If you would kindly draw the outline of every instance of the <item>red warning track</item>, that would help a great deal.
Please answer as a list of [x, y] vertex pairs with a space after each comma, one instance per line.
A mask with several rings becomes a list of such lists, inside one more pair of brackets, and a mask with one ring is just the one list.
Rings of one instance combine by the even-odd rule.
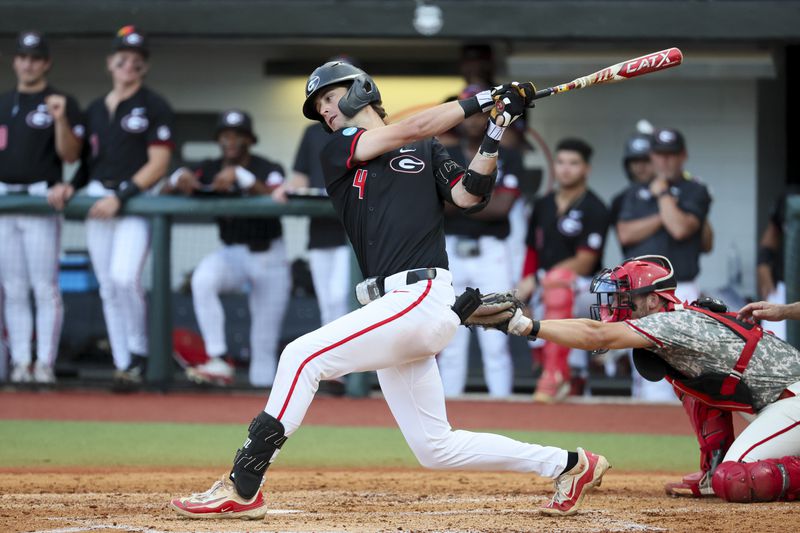
[[[0, 392], [0, 419], [112, 421], [124, 422], [236, 423], [247, 424], [265, 405], [267, 397], [251, 393], [215, 394], [189, 393], [116, 395], [103, 392]], [[517, 401], [491, 401], [460, 400], [448, 402], [448, 413], [452, 426], [465, 429], [496, 428], [515, 430], [692, 435], [689, 421], [680, 405], [589, 404], [571, 403], [549, 406]], [[304, 425], [329, 425], [394, 427], [395, 423], [383, 399], [339, 399], [318, 397], [304, 420]], [[736, 417], [738, 427], [745, 425]]]

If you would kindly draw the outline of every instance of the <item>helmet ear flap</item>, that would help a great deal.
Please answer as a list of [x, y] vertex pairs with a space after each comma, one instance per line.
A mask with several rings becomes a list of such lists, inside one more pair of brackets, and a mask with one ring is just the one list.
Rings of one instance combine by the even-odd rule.
[[352, 117], [359, 111], [371, 103], [381, 101], [381, 97], [377, 87], [371, 77], [366, 74], [362, 74], [356, 77], [345, 95], [339, 100], [338, 107], [347, 117]]

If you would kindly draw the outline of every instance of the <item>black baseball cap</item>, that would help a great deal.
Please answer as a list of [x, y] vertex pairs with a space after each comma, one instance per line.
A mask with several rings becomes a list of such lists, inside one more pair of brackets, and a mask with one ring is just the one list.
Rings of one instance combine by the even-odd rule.
[[112, 44], [112, 51], [130, 50], [140, 53], [146, 60], [149, 56], [149, 49], [147, 45], [147, 40], [145, 34], [139, 30], [133, 25], [126, 25], [118, 30]]
[[24, 31], [19, 34], [17, 41], [17, 46], [16, 55], [28, 55], [41, 58], [48, 59], [50, 55], [49, 52], [49, 47], [44, 35], [36, 31]]
[[685, 151], [685, 141], [683, 136], [678, 130], [672, 129], [661, 129], [654, 132], [651, 148], [652, 151], [658, 153], [680, 153]]
[[218, 137], [222, 131], [230, 129], [244, 134], [250, 137], [253, 143], [257, 143], [258, 139], [253, 130], [251, 117], [248, 113], [238, 109], [233, 109], [222, 112], [219, 116], [215, 133], [215, 137]]

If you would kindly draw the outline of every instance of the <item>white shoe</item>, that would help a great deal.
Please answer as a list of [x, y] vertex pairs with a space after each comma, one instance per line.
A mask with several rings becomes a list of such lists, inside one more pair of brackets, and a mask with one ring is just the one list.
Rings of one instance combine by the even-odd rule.
[[234, 379], [234, 368], [220, 357], [213, 357], [207, 362], [198, 366], [187, 368], [186, 373], [187, 377], [192, 381], [199, 384], [231, 385]]
[[232, 482], [226, 476], [214, 483], [208, 491], [181, 498], [176, 498], [171, 501], [171, 508], [184, 517], [195, 519], [237, 518], [242, 519], [263, 519], [267, 511], [267, 507], [260, 489], [254, 497], [247, 500], [238, 495]]
[[30, 363], [26, 364], [14, 364], [11, 372], [10, 381], [13, 383], [30, 383], [32, 380], [32, 375], [30, 371]]
[[47, 365], [37, 363], [34, 367], [33, 374], [33, 382], [40, 384], [55, 384], [55, 377], [54, 372], [52, 367]]

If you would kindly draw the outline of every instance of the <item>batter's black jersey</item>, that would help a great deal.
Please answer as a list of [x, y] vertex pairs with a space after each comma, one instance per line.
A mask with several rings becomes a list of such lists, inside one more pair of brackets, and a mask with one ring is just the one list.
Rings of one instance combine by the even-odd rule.
[[105, 103], [105, 97], [99, 98], [92, 102], [87, 110], [87, 133], [90, 144], [89, 166], [88, 179], [102, 182], [107, 188], [116, 188], [119, 183], [130, 179], [148, 160], [147, 148], [151, 145], [165, 145], [172, 148], [174, 114], [168, 103], [160, 96], [146, 87], [142, 87], [129, 98], [119, 103], [114, 114], [110, 115]]
[[574, 256], [581, 249], [587, 249], [597, 254], [597, 261], [592, 269], [592, 273], [599, 271], [609, 222], [608, 210], [600, 198], [588, 188], [585, 193], [571, 204], [563, 214], [559, 214], [556, 202], [556, 192], [552, 192], [536, 200], [530, 220], [526, 242], [527, 246], [537, 251], [539, 267], [548, 270], [560, 262]]
[[[42, 181], [52, 184], [62, 180], [62, 162], [56, 151], [54, 118], [48, 112], [45, 98], [52, 94], [65, 94], [49, 86], [42, 91], [35, 93], [20, 93], [16, 90], [0, 95], [0, 181], [17, 184], [29, 184]], [[74, 134], [81, 139], [84, 135], [84, 121], [77, 102], [73, 97], [66, 95], [66, 116]]]
[[357, 143], [365, 129], [350, 127], [334, 132], [322, 153], [321, 159], [327, 190], [341, 219], [354, 250], [364, 277], [386, 276], [409, 269], [429, 267], [448, 268], [443, 226], [443, 201], [450, 196], [451, 184], [435, 178], [435, 170], [450, 156], [435, 138], [418, 141], [387, 153], [367, 162], [357, 163], [353, 161]]
[[[247, 244], [252, 251], [264, 251], [268, 249], [272, 240], [281, 236], [282, 232], [280, 220], [276, 218], [264, 218], [218, 217], [217, 221], [221, 240], [226, 244]], [[249, 163], [244, 167], [255, 175], [256, 179], [272, 187], [282, 184], [284, 180], [283, 168], [278, 164], [256, 155], [251, 155]], [[223, 162], [220, 158], [205, 161], [194, 170], [195, 174], [202, 185], [210, 185], [223, 167]], [[239, 196], [245, 194], [234, 184], [234, 190], [229, 194]]]
[[[510, 223], [507, 215], [501, 219], [495, 220], [481, 220], [462, 213], [458, 213], [445, 216], [445, 234], [476, 239], [482, 236], [491, 236], [501, 239], [507, 238], [510, 233]], [[500, 148], [497, 163], [497, 178], [494, 193], [507, 192], [518, 198], [520, 194], [519, 185], [519, 177], [523, 171], [521, 154], [517, 150]], [[457, 163], [466, 168], [469, 162], [463, 149], [455, 149], [451, 154]]]
[[[662, 227], [654, 234], [640, 242], [623, 248], [624, 254], [628, 257], [635, 257], [643, 255], [662, 255], [669, 258], [673, 265], [676, 281], [690, 281], [695, 279], [699, 272], [699, 258], [702, 248], [702, 226], [706, 219], [710, 208], [711, 197], [706, 186], [694, 178], [683, 178], [676, 183], [670, 184], [669, 192], [676, 197], [680, 209], [697, 217], [700, 221], [701, 227], [689, 238], [679, 241], [675, 239]], [[658, 200], [650, 194], [649, 185], [632, 184], [625, 193], [619, 215], [619, 221], [627, 221], [640, 219], [659, 213]]]
[[[325, 180], [320, 159], [321, 152], [330, 139], [330, 134], [325, 131], [320, 123], [315, 123], [306, 129], [302, 138], [294, 163], [293, 170], [309, 176], [309, 187], [320, 188], [325, 188]], [[340, 222], [335, 219], [323, 217], [311, 217], [309, 229], [308, 249], [328, 248], [340, 246], [347, 244], [345, 232]]]

